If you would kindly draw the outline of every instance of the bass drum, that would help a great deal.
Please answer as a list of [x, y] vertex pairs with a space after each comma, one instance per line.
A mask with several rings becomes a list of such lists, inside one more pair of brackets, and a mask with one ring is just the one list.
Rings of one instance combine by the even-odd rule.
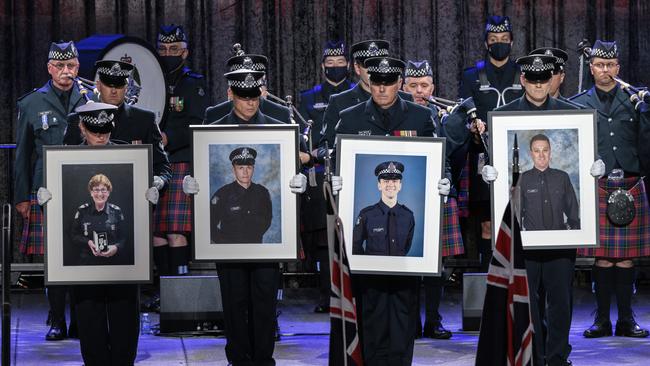
[[167, 99], [165, 77], [162, 65], [156, 50], [142, 38], [119, 35], [96, 35], [83, 39], [76, 44], [79, 54], [80, 67], [79, 76], [92, 80], [97, 80], [95, 62], [101, 60], [117, 60], [134, 64], [134, 71], [129, 81], [125, 100], [129, 104], [153, 111], [156, 116], [156, 123], [160, 123], [167, 109]]

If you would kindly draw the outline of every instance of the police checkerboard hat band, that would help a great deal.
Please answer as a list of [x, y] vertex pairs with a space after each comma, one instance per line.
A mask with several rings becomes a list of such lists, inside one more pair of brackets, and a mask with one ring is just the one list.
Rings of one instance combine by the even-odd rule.
[[404, 171], [404, 166], [402, 163], [395, 161], [386, 161], [388, 162], [383, 162], [378, 165], [375, 169], [375, 175], [380, 179], [402, 179], [402, 175]]
[[529, 55], [542, 55], [551, 56], [555, 57], [555, 70], [557, 71], [562, 70], [564, 65], [568, 59], [568, 53], [563, 50], [557, 48], [547, 47], [543, 47], [534, 50], [529, 53]]
[[258, 88], [263, 85], [262, 77], [264, 74], [263, 72], [245, 69], [241, 69], [224, 74], [228, 81], [229, 86], [237, 88], [247, 89]]
[[523, 73], [541, 73], [554, 70], [555, 66], [555, 57], [547, 55], [530, 55], [528, 56], [524, 56], [517, 59], [516, 63], [519, 64]]
[[97, 69], [97, 73], [114, 77], [121, 77], [125, 78], [131, 75], [131, 73], [134, 67], [131, 64], [119, 61], [103, 60], [96, 62]]
[[113, 105], [99, 102], [90, 102], [75, 109], [75, 111], [78, 115], [80, 120], [89, 131], [96, 133], [107, 133], [111, 132], [114, 126], [115, 111], [119, 108]]
[[48, 55], [48, 60], [56, 60], [63, 61], [78, 57], [78, 51], [74, 44], [74, 42], [70, 41], [71, 42], [51, 43]]
[[427, 60], [419, 61], [411, 61], [409, 60], [404, 71], [405, 77], [416, 77], [433, 76], [431, 68]]
[[266, 71], [268, 60], [266, 56], [254, 54], [245, 54], [243, 55], [233, 56], [227, 60], [227, 66], [230, 71], [235, 71], [241, 69], [245, 69], [257, 71]]
[[373, 57], [365, 60], [364, 65], [367, 69], [369, 74], [382, 74], [387, 75], [389, 74], [400, 75], [403, 73], [405, 65], [404, 62], [398, 59], [387, 57]]
[[159, 30], [158, 37], [158, 42], [162, 43], [187, 42], [188, 40], [186, 35], [182, 27], [172, 24], [170, 25], [162, 25]]
[[590, 57], [596, 57], [606, 59], [614, 59], [619, 57], [619, 52], [617, 44], [615, 41], [611, 42], [596, 40], [592, 48], [591, 52]]
[[371, 57], [388, 56], [389, 54], [389, 42], [384, 40], [368, 40], [352, 44], [351, 50], [352, 58], [357, 61], [361, 63], [366, 59]]
[[492, 15], [487, 20], [485, 32], [487, 37], [487, 33], [497, 33], [508, 32], [512, 33], [512, 25], [508, 16], [504, 16]]
[[347, 54], [346, 50], [345, 45], [342, 41], [328, 41], [324, 49], [323, 54], [323, 59], [327, 57], [334, 56], [345, 56], [347, 60]]
[[232, 164], [241, 165], [255, 165], [255, 161], [257, 154], [256, 150], [250, 147], [239, 147], [231, 152], [229, 158]]

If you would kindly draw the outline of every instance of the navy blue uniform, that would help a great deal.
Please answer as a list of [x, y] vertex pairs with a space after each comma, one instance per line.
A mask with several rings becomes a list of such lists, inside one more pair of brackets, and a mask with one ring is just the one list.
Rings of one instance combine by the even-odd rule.
[[311, 119], [313, 122], [311, 133], [313, 142], [316, 147], [321, 137], [321, 132], [323, 125], [323, 119], [328, 106], [331, 95], [342, 93], [352, 88], [356, 85], [348, 80], [344, 80], [341, 84], [335, 86], [326, 81], [315, 86], [311, 89], [301, 92], [300, 96], [299, 111], [305, 120]]
[[[269, 117], [287, 124], [291, 123], [290, 116], [290, 109], [260, 96], [259, 112]], [[204, 124], [212, 124], [226, 116], [232, 111], [233, 106], [232, 101], [228, 100], [211, 107], [208, 107], [205, 111]]]
[[[567, 359], [571, 350], [569, 342], [569, 334], [572, 316], [572, 284], [576, 253], [576, 249], [557, 249], [555, 250], [528, 250], [524, 253], [530, 296], [531, 315], [535, 332], [534, 338], [535, 364], [559, 364]], [[529, 102], [524, 95], [518, 99], [496, 110], [499, 111], [529, 111], [552, 110], [573, 110], [578, 109], [574, 106], [549, 96], [543, 105], [538, 107]], [[525, 193], [522, 187], [522, 197]], [[546, 320], [543, 325], [542, 319]]]
[[[404, 205], [398, 204], [391, 208], [386, 205], [382, 200], [376, 204], [367, 207], [361, 210], [356, 222], [353, 235], [353, 254], [396, 256], [406, 256], [411, 246], [415, 224], [413, 212]], [[392, 220], [388, 217], [393, 216]]]
[[[72, 241], [78, 256], [74, 262], [66, 263], [72, 265], [133, 264], [132, 244], [127, 246], [124, 219], [123, 213], [119, 207], [111, 203], [107, 203], [102, 211], [97, 211], [93, 202], [85, 203], [78, 208], [76, 212], [72, 229]], [[88, 240], [94, 240], [94, 232], [99, 233], [107, 233], [108, 245], [115, 245], [117, 248], [117, 252], [113, 257], [107, 258], [94, 256], [88, 245]]]

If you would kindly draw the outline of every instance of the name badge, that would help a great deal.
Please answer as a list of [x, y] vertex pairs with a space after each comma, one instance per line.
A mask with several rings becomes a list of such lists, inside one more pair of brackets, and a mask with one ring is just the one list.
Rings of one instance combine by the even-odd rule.
[[327, 103], [319, 102], [320, 103], [316, 103], [313, 105], [313, 109], [318, 110], [325, 110], [328, 106], [328, 104]]
[[382, 227], [378, 227], [380, 228], [373, 228], [372, 231], [374, 233], [379, 233], [384, 232], [384, 228]]
[[236, 212], [241, 210], [241, 207], [239, 206], [232, 206], [234, 207], [230, 207], [230, 211], [232, 212]]
[[372, 131], [370, 130], [365, 130], [363, 131], [358, 131], [358, 135], [365, 136], [370, 136]]

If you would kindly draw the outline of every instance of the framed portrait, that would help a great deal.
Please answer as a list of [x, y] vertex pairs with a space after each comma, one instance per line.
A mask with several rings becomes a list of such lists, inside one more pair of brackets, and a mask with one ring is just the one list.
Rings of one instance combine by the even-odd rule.
[[337, 175], [342, 176], [343, 186], [339, 194], [338, 205], [339, 215], [343, 223], [346, 249], [351, 271], [355, 273], [417, 275], [440, 275], [441, 263], [441, 237], [442, 199], [437, 190], [437, 184], [443, 175], [445, 156], [445, 140], [440, 138], [343, 135], [337, 135]]
[[298, 252], [298, 196], [290, 191], [289, 181], [298, 170], [298, 125], [211, 125], [207, 126], [192, 126], [193, 176], [198, 182], [200, 190], [194, 197], [194, 235], [193, 260], [226, 261], [283, 261], [296, 260]]
[[488, 112], [488, 126], [490, 133], [490, 144], [489, 161], [499, 172], [497, 179], [491, 184], [492, 204], [492, 231], [496, 233], [509, 198], [509, 190], [513, 177], [513, 166], [519, 165], [520, 208], [518, 213], [522, 229], [522, 244], [524, 249], [565, 249], [598, 246], [598, 209], [597, 180], [590, 175], [590, 168], [597, 156], [596, 112], [592, 110], [563, 110], [559, 111], [511, 112]]
[[151, 185], [152, 150], [150, 145], [107, 145], [103, 146], [44, 146], [44, 186], [52, 193], [52, 198], [45, 206], [45, 284], [103, 284], [126, 283], [150, 283], [152, 279], [151, 224], [151, 207], [145, 196], [145, 192]]

